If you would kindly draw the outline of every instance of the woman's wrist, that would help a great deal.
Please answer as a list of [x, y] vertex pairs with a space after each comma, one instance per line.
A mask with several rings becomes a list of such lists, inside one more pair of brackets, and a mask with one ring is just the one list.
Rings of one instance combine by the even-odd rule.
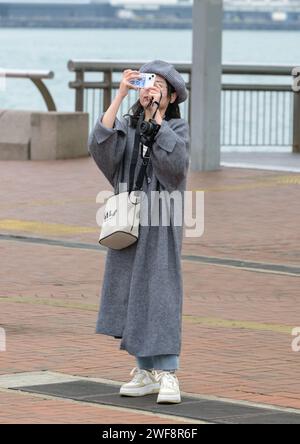
[[158, 109], [156, 116], [155, 115], [155, 119], [157, 123], [157, 124], [161, 125], [163, 121], [162, 117]]
[[111, 104], [107, 111], [104, 114], [102, 119], [102, 123], [105, 127], [110, 129], [114, 128], [116, 117], [117, 115], [123, 99], [121, 95], [117, 94]]
[[121, 100], [119, 101], [123, 101], [125, 97], [129, 96], [128, 95], [128, 92], [126, 93], [123, 92], [119, 89], [116, 95], [116, 99]]

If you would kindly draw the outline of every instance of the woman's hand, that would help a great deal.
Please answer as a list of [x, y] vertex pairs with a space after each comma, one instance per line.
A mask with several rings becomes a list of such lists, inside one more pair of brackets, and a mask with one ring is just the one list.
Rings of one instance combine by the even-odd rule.
[[162, 96], [162, 89], [157, 86], [152, 86], [154, 87], [147, 88], [147, 90], [149, 93], [150, 97], [153, 101], [152, 106], [158, 107], [157, 106], [159, 105], [153, 103], [156, 102], [160, 103]]
[[156, 86], [152, 86], [154, 87], [146, 88], [149, 93], [150, 99], [151, 99], [148, 106], [145, 110], [145, 116], [146, 120], [148, 120], [153, 117], [153, 116], [157, 109], [156, 120], [162, 120], [160, 115], [158, 102], [159, 103], [161, 102], [162, 94], [162, 89]]
[[128, 69], [123, 72], [123, 76], [119, 87], [119, 95], [123, 98], [125, 98], [128, 94], [130, 89], [138, 90], [139, 88], [131, 84], [130, 81], [141, 78], [140, 72]]

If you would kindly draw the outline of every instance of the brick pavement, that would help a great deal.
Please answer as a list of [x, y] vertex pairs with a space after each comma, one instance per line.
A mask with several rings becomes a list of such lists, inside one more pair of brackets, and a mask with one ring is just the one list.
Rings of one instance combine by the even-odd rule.
[[[300, 325], [298, 303], [299, 291], [299, 277], [294, 275], [245, 270], [183, 260], [185, 298], [184, 303], [183, 343], [179, 376], [183, 392], [217, 396], [300, 409], [300, 381], [298, 366], [300, 355], [291, 350], [291, 329]], [[131, 368], [135, 365], [133, 357], [118, 349], [120, 341], [94, 333], [105, 256], [104, 252], [0, 240], [1, 270], [0, 306], [1, 310], [0, 326], [6, 329], [7, 337], [7, 352], [0, 354], [0, 374], [48, 369], [68, 374], [128, 381]], [[199, 239], [184, 239], [183, 254], [256, 261], [266, 263], [299, 266], [300, 260], [299, 207], [298, 202], [300, 174], [293, 174], [224, 168], [220, 171], [207, 173], [190, 173], [188, 189], [205, 189], [205, 235]], [[0, 193], [0, 233], [96, 244], [99, 236], [94, 216], [99, 205], [95, 203], [95, 196], [101, 189], [111, 189], [90, 158], [70, 161], [48, 162], [0, 162], [1, 186]], [[150, 419], [143, 414], [115, 410], [113, 415], [106, 408], [82, 405], [65, 400], [45, 400], [31, 396], [0, 391], [0, 403], [7, 405], [5, 413], [0, 413], [0, 422], [29, 421], [41, 422], [47, 418], [51, 422], [59, 421], [106, 422], [146, 422]], [[164, 418], [153, 418], [153, 422], [170, 422]]]

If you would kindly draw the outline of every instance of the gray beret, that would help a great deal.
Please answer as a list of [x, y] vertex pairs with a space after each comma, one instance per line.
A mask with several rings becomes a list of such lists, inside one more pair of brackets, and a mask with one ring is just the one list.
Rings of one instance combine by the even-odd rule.
[[145, 64], [138, 70], [142, 73], [151, 73], [159, 75], [165, 78], [174, 88], [178, 96], [179, 103], [183, 102], [188, 98], [188, 94], [184, 80], [180, 73], [176, 70], [174, 66], [166, 62], [160, 60], [156, 60]]

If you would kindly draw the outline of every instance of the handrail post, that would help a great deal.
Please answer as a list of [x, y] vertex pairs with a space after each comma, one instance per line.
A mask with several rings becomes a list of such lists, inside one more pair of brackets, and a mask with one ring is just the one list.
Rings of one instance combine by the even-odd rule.
[[191, 112], [192, 114], [191, 105], [192, 101], [191, 96], [192, 96], [191, 91], [192, 80], [192, 76], [190, 72], [188, 76], [188, 81], [190, 86], [189, 95], [188, 112], [188, 120], [189, 124], [191, 121]]
[[105, 112], [109, 107], [111, 103], [112, 97], [112, 70], [106, 70], [108, 71], [104, 71], [104, 81], [106, 85], [105, 89], [104, 87], [103, 100], [103, 112]]
[[293, 127], [293, 153], [300, 153], [300, 91], [298, 92], [294, 92], [294, 108]]
[[33, 82], [33, 83], [39, 91], [43, 98], [48, 111], [51, 112], [57, 110], [54, 100], [50, 92], [43, 79], [54, 79], [54, 71], [31, 70], [5, 69], [4, 68], [3, 73], [6, 78], [12, 78], [16, 79], [17, 78], [28, 79]]
[[75, 104], [75, 108], [76, 112], [83, 112], [84, 110], [84, 71], [82, 70], [77, 70], [76, 73], [76, 82], [77, 84], [76, 89]]
[[40, 92], [44, 100], [47, 107], [48, 111], [52, 112], [53, 111], [57, 111], [57, 109], [54, 101], [50, 92], [43, 81], [41, 79], [31, 78], [32, 83], [33, 82]]

